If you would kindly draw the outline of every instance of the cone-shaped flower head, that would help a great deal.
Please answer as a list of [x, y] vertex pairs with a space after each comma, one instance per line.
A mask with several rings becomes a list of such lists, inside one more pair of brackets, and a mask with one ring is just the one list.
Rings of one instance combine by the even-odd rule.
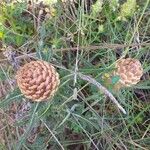
[[17, 83], [21, 91], [24, 95], [26, 97], [34, 101], [42, 101], [47, 99], [53, 96], [57, 90], [60, 82], [59, 78], [59, 74], [58, 74], [53, 66], [47, 62], [40, 60], [36, 61], [31, 61], [31, 62], [26, 64], [17, 71], [17, 77], [16, 75], [17, 81]]
[[119, 60], [116, 64], [116, 72], [115, 70], [114, 74], [119, 76], [120, 78], [119, 82], [124, 86], [129, 86], [127, 87], [137, 84], [140, 80], [140, 79], [143, 74], [143, 69], [141, 64], [139, 60], [131, 58], [126, 58], [128, 59], [123, 59]]

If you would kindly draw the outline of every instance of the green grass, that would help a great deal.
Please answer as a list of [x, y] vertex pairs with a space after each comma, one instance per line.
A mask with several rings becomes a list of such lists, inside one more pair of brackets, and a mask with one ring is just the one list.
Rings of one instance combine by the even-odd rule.
[[[150, 21], [149, 17], [150, 9], [150, 0], [139, 1], [137, 0], [136, 9], [132, 12], [126, 8], [130, 14], [123, 14], [122, 6], [125, 1], [112, 0], [115, 2], [113, 7], [112, 1], [107, 0], [103, 2], [102, 7], [99, 6], [97, 11], [95, 0], [78, 0], [72, 4], [69, 0], [65, 3], [59, 1], [55, 4], [51, 5], [50, 11], [55, 8], [56, 12], [50, 19], [40, 22], [38, 28], [36, 19], [33, 19], [33, 15], [38, 16], [34, 11], [30, 16], [27, 10], [27, 2], [8, 5], [7, 3], [0, 4], [0, 41], [1, 45], [0, 63], [1, 67], [0, 72], [1, 86], [6, 89], [7, 93], [1, 99], [0, 106], [2, 122], [1, 123], [1, 137], [4, 137], [4, 142], [0, 140], [0, 149], [31, 150], [47, 149], [58, 150], [62, 149], [66, 150], [79, 149], [88, 150], [92, 149], [103, 150], [121, 149], [132, 150], [148, 150], [150, 146], [150, 119], [150, 91], [150, 63], [149, 59], [150, 53], [150, 36], [149, 32], [150, 28]], [[8, 46], [12, 46], [17, 58], [21, 58], [21, 65], [35, 59], [41, 59], [53, 63], [60, 75], [61, 82], [59, 89], [53, 98], [49, 101], [40, 103], [32, 102], [25, 98], [18, 88], [10, 82], [15, 79], [16, 71], [14, 67], [15, 62], [10, 63], [2, 53], [8, 49]], [[136, 85], [129, 88], [125, 88], [115, 93], [111, 87], [107, 87], [128, 114], [123, 114], [109, 98], [105, 95], [93, 84], [89, 83], [78, 76], [78, 73], [91, 76], [98, 82], [105, 86], [102, 76], [106, 73], [108, 74], [114, 69], [114, 65], [118, 59], [124, 57], [138, 58], [141, 62], [144, 70], [144, 74], [140, 82]], [[14, 120], [13, 124], [10, 123], [10, 119]], [[4, 81], [8, 81], [7, 87]], [[134, 48], [133, 44], [138, 44]], [[114, 44], [118, 44], [117, 48]]]

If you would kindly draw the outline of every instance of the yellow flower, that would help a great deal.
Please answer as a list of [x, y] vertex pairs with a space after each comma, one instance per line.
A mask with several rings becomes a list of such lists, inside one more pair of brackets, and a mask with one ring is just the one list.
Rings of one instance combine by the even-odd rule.
[[50, 13], [52, 17], [56, 16], [56, 9], [54, 8], [50, 8]]
[[102, 76], [102, 79], [106, 80], [110, 78], [110, 74], [106, 73]]
[[111, 76], [107, 73], [106, 73], [103, 75], [107, 78], [109, 78]]

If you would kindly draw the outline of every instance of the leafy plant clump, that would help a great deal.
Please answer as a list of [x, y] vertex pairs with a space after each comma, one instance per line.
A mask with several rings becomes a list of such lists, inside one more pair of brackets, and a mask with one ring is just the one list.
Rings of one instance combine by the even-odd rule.
[[[139, 149], [148, 150], [150, 146], [149, 134], [150, 128], [149, 124], [150, 104], [150, 71], [150, 65], [149, 58], [150, 54], [149, 45], [150, 31], [149, 8], [149, 0], [139, 1], [141, 0], [105, 0], [48, 0], [44, 1], [40, 0], [36, 1], [32, 0], [22, 1], [3, 1], [0, 5], [0, 103], [0, 115], [1, 121], [0, 125], [1, 129], [0, 134], [0, 150], [12, 149], [21, 150], [32, 149], [37, 150], [41, 149], [56, 150], [70, 150], [74, 149], [79, 150], [97, 150], [102, 149], [106, 150], [117, 149]], [[25, 97], [21, 92], [16, 82], [16, 75], [18, 68], [34, 60], [43, 60], [53, 65], [59, 74], [60, 82], [58, 90], [52, 98], [42, 102], [35, 102]], [[132, 58], [139, 61], [142, 65], [143, 71], [143, 75], [138, 83], [129, 87], [119, 87], [117, 86], [122, 76], [115, 75], [116, 67], [116, 63], [123, 58]]]

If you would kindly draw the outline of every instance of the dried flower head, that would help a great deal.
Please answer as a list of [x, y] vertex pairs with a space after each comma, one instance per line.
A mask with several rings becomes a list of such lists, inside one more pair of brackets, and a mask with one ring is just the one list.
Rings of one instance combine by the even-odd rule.
[[120, 78], [119, 82], [124, 86], [129, 86], [127, 87], [137, 84], [140, 80], [140, 79], [143, 74], [143, 69], [141, 64], [139, 60], [132, 58], [126, 58], [128, 59], [123, 59], [119, 60], [116, 64], [116, 72], [115, 70], [114, 74], [119, 76]]
[[36, 61], [31, 61], [31, 62], [26, 64], [17, 71], [17, 77], [16, 75], [17, 81], [17, 83], [22, 93], [28, 98], [35, 101], [42, 101], [47, 99], [53, 96], [57, 90], [60, 82], [59, 78], [59, 74], [58, 74], [53, 66], [47, 62], [40, 60]]

